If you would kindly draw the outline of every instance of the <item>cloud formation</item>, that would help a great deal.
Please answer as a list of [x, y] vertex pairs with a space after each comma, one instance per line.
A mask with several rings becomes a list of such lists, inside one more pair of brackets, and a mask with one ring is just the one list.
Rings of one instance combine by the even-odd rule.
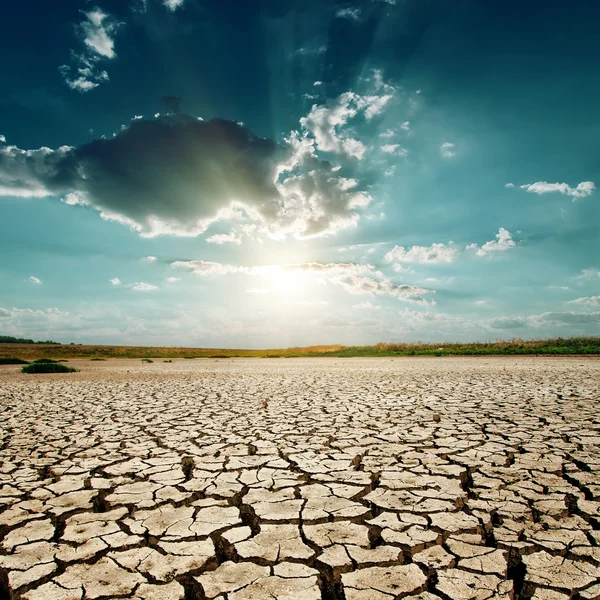
[[482, 257], [492, 253], [502, 252], [507, 250], [516, 246], [516, 242], [512, 238], [512, 233], [501, 227], [496, 235], [496, 240], [489, 241], [485, 243], [480, 247], [474, 243], [467, 246], [466, 249], [476, 251], [476, 255]]
[[366, 151], [364, 144], [344, 131], [343, 127], [352, 119], [361, 114], [368, 121], [382, 112], [393, 97], [394, 88], [388, 84], [382, 82], [379, 76], [375, 75], [374, 80], [375, 89], [372, 94], [362, 95], [352, 92], [346, 92], [322, 105], [313, 105], [308, 115], [300, 119], [301, 128], [314, 138], [315, 146], [317, 150], [359, 160], [363, 158]]
[[361, 10], [358, 6], [354, 8], [344, 8], [338, 9], [335, 13], [335, 17], [352, 21], [356, 22], [360, 21], [361, 17]]
[[592, 194], [595, 189], [595, 183], [591, 181], [586, 181], [580, 182], [574, 189], [565, 183], [550, 183], [542, 181], [531, 184], [522, 185], [519, 187], [531, 193], [535, 193], [539, 195], [557, 192], [572, 197], [574, 202], [577, 199], [586, 197]]
[[257, 224], [263, 234], [276, 238], [291, 235], [300, 238], [329, 235], [357, 223], [360, 209], [371, 203], [371, 196], [360, 189], [356, 180], [343, 177], [327, 162], [318, 159], [314, 151], [316, 140], [307, 133], [292, 132], [283, 144], [257, 136], [241, 124], [220, 119], [205, 121], [182, 114], [135, 120], [110, 139], [99, 139], [75, 148], [66, 146], [54, 150], [44, 147], [37, 150], [24, 150], [0, 142], [0, 195], [29, 197], [64, 196], [65, 203], [86, 205], [98, 211], [102, 218], [126, 224], [143, 236], [150, 237], [163, 234], [194, 236], [201, 234], [213, 223], [223, 219], [233, 219]]
[[216, 234], [209, 237], [206, 240], [207, 243], [212, 243], [220, 245], [228, 243], [232, 243], [237, 245], [241, 244], [241, 240], [234, 232], [227, 234]]
[[387, 279], [380, 280], [370, 277], [351, 275], [338, 278], [335, 281], [351, 294], [375, 296], [390, 296], [413, 303], [424, 305], [435, 305], [436, 301], [423, 298], [424, 295], [436, 292], [418, 286], [403, 284], [397, 284]]
[[536, 315], [504, 317], [499, 317], [483, 322], [491, 328], [496, 329], [514, 329], [527, 327], [538, 328], [552, 326], [568, 326], [595, 325], [600, 324], [600, 311], [590, 312], [579, 312], [575, 311], [561, 312], [553, 312], [549, 311]]
[[38, 278], [34, 276], [30, 276], [28, 279], [28, 281], [37, 285], [43, 284], [42, 283], [42, 281]]
[[600, 269], [590, 268], [581, 270], [581, 274], [576, 277], [576, 279], [582, 279], [587, 280], [600, 279]]
[[114, 47], [114, 37], [120, 23], [100, 8], [97, 7], [83, 13], [84, 19], [76, 28], [77, 34], [85, 46], [84, 51], [80, 53], [72, 52], [73, 66], [62, 64], [59, 69], [65, 81], [70, 88], [81, 92], [87, 92], [97, 87], [102, 83], [109, 80], [107, 72], [99, 66], [100, 61], [116, 59], [116, 55]]
[[450, 158], [456, 155], [455, 147], [455, 144], [450, 142], [444, 142], [440, 147], [440, 152], [443, 158]]
[[184, 0], [163, 0], [163, 4], [164, 4], [166, 8], [172, 12], [183, 6], [184, 2]]
[[376, 296], [389, 296], [410, 302], [426, 305], [435, 305], [435, 301], [427, 299], [423, 297], [436, 291], [412, 285], [400, 284], [391, 281], [375, 270], [374, 265], [351, 263], [305, 263], [276, 265], [236, 266], [201, 260], [171, 262], [171, 267], [177, 269], [185, 269], [197, 275], [208, 276], [239, 274], [262, 277], [277, 278], [288, 272], [307, 273], [312, 273], [324, 281], [340, 286], [350, 294]]
[[141, 292], [149, 291], [153, 291], [158, 289], [158, 286], [151, 284], [150, 284], [143, 282], [135, 282], [135, 283], [132, 288], [133, 291], [143, 291]]
[[581, 297], [568, 302], [571, 304], [576, 304], [586, 306], [600, 306], [600, 295], [597, 296]]
[[385, 260], [389, 262], [399, 262], [423, 264], [430, 263], [430, 264], [439, 263], [450, 263], [457, 257], [458, 249], [453, 245], [453, 241], [447, 244], [441, 243], [435, 243], [428, 247], [424, 246], [412, 246], [409, 250], [402, 246], [396, 246], [385, 255]]

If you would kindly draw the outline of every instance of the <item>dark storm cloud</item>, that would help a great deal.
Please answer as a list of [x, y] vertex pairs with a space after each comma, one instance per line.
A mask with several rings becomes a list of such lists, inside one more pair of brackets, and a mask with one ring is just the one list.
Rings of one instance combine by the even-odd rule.
[[205, 121], [183, 114], [160, 117], [152, 120], [136, 120], [110, 139], [98, 139], [76, 148], [25, 150], [0, 142], [0, 194], [26, 197], [63, 196], [66, 203], [88, 205], [99, 211], [103, 217], [128, 224], [143, 235], [171, 234], [180, 235], [197, 235], [218, 219], [235, 217], [258, 222], [272, 234], [321, 235], [353, 223], [358, 218], [353, 209], [368, 204], [369, 197], [362, 192], [351, 191], [356, 183], [335, 175], [327, 162], [316, 160], [310, 144], [297, 137], [284, 145], [257, 136], [241, 124], [220, 119]]
[[230, 121], [216, 119], [205, 122], [183, 115], [175, 117], [165, 117], [152, 121], [136, 121], [127, 129], [112, 139], [95, 141], [74, 150], [73, 155], [76, 163], [85, 175], [83, 191], [109, 213], [122, 214], [151, 231], [155, 218], [165, 223], [174, 222], [178, 229], [197, 228], [199, 221], [213, 218], [219, 210], [236, 201], [248, 203], [266, 217], [277, 202], [278, 192], [274, 184], [275, 171], [286, 150], [272, 141], [255, 136], [248, 129]]

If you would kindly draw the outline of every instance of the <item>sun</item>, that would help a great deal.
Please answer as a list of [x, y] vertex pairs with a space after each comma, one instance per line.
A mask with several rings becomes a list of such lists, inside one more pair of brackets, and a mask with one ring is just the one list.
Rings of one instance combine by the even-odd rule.
[[323, 283], [320, 277], [316, 274], [307, 270], [285, 266], [274, 265], [270, 266], [261, 267], [257, 274], [261, 277], [261, 283], [260, 287], [266, 291], [271, 298], [277, 298], [289, 301], [310, 298], [319, 293], [319, 289]]

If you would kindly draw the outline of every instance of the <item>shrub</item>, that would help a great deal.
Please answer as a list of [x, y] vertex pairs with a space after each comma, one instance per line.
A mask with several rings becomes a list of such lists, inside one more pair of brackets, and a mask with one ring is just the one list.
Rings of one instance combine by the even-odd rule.
[[172, 360], [168, 359], [170, 360], [165, 360], [162, 362], [168, 363], [172, 363]]
[[91, 358], [88, 360], [93, 361], [103, 361], [107, 360], [103, 358], [99, 358], [95, 357], [96, 358]]
[[78, 370], [59, 363], [53, 362], [44, 362], [40, 363], [38, 362], [22, 367], [22, 372], [31, 374], [44, 373], [64, 373], [75, 372]]
[[39, 364], [44, 364], [57, 363], [58, 361], [48, 358], [41, 358], [33, 361], [34, 363]]
[[147, 358], [143, 358], [142, 360], [141, 358], [142, 362], [150, 363], [153, 363], [153, 360]]
[[0, 358], [0, 365], [4, 365], [25, 364], [29, 364], [28, 361], [23, 360], [23, 359], [16, 358], [12, 358], [8, 357], [10, 358]]

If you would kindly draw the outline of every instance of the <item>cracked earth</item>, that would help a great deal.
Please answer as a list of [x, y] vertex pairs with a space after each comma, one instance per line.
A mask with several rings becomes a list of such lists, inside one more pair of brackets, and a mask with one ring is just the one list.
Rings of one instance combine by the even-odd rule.
[[600, 359], [576, 358], [473, 358], [177, 360], [171, 363], [126, 360], [101, 362], [69, 361], [82, 372], [66, 375], [21, 375], [16, 367], [0, 367], [0, 600], [67, 600], [125, 598], [153, 600], [306, 600], [480, 599], [591, 600], [600, 598]]

